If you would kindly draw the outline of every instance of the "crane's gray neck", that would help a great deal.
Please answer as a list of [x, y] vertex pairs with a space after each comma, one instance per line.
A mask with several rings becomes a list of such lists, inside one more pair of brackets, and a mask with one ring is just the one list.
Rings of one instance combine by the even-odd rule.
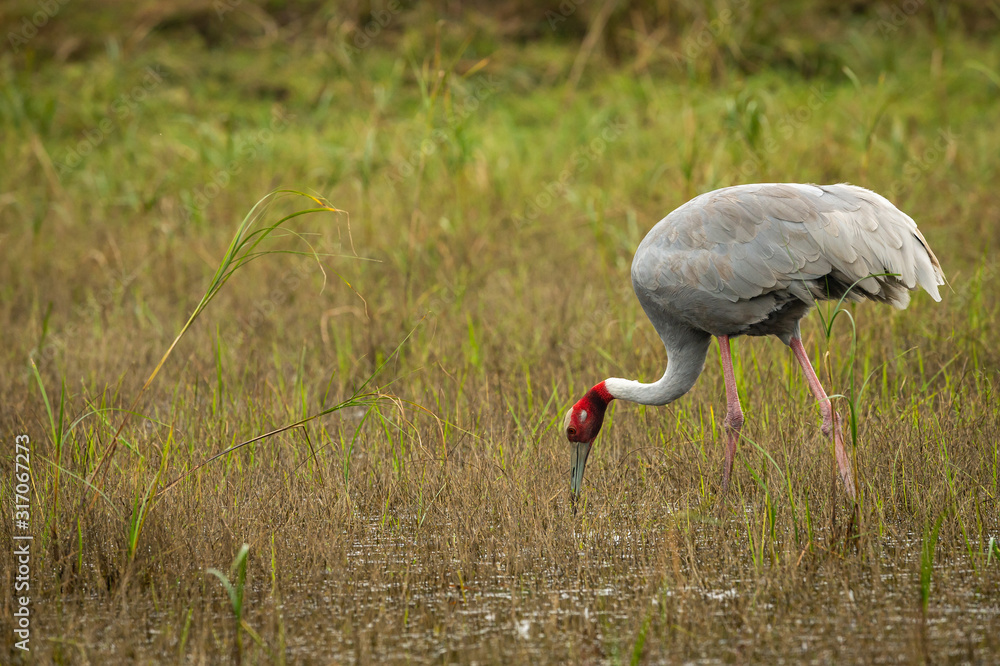
[[703, 370], [708, 349], [711, 339], [710, 335], [688, 329], [684, 331], [660, 332], [668, 355], [668, 363], [663, 375], [657, 382], [647, 384], [620, 378], [610, 378], [605, 380], [605, 387], [614, 398], [646, 405], [662, 406], [679, 398], [689, 391]]

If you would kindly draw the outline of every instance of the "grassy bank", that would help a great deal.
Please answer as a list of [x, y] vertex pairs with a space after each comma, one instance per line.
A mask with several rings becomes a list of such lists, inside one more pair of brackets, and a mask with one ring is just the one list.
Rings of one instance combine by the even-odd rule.
[[[539, 661], [994, 661], [1000, 651], [1000, 390], [997, 156], [1000, 52], [997, 42], [929, 2], [910, 14], [796, 15], [794, 26], [829, 26], [828, 31], [757, 33], [781, 22], [750, 3], [664, 27], [615, 13], [601, 30], [599, 5], [564, 23], [506, 35], [502, 16], [435, 17], [406, 7], [366, 34], [368, 12], [311, 14], [299, 24], [249, 7], [193, 19], [132, 24], [113, 39], [80, 38], [80, 47], [60, 57], [64, 26], [56, 14], [23, 49], [0, 56], [0, 240], [7, 259], [0, 267], [0, 380], [4, 506], [14, 504], [14, 435], [31, 438], [32, 654], [21, 654], [4, 628], [4, 650], [25, 663], [143, 661], [284, 663], [402, 661], [482, 662]], [[850, 182], [882, 192], [917, 221], [950, 278], [941, 304], [917, 293], [908, 310], [853, 304], [827, 337], [815, 312], [803, 325], [806, 346], [844, 416], [855, 402], [861, 506], [854, 526], [813, 401], [789, 351], [775, 340], [739, 339], [734, 352], [747, 422], [729, 495], [721, 496], [723, 382], [715, 348], [693, 392], [665, 409], [615, 404], [589, 463], [582, 510], [575, 518], [568, 506], [569, 447], [560, 431], [563, 413], [588, 387], [608, 376], [656, 379], [667, 358], [632, 294], [628, 270], [635, 247], [653, 223], [695, 194], [728, 185], [753, 181]], [[235, 272], [179, 342], [147, 390], [143, 385], [209, 288], [240, 221], [266, 193], [283, 186], [305, 191], [343, 212], [320, 211], [288, 220], [258, 247], [271, 252]], [[197, 467], [218, 451], [336, 406], [361, 391], [355, 403]], [[256, 223], [264, 226], [316, 203], [294, 195], [273, 198]], [[241, 567], [229, 567], [244, 543], [250, 544], [239, 616], [214, 567], [237, 589]], [[4, 595], [14, 597], [13, 558], [4, 547]], [[605, 35], [634, 35], [617, 53]], [[1, 522], [4, 540], [16, 532], [9, 510]]]

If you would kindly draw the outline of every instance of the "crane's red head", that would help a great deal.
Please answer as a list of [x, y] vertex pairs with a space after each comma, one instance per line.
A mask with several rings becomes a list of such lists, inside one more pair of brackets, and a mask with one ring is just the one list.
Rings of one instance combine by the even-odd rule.
[[571, 495], [576, 496], [582, 483], [586, 464], [593, 442], [599, 433], [602, 426], [607, 405], [614, 399], [607, 389], [603, 381], [595, 386], [567, 412], [564, 422], [564, 430], [569, 441], [574, 444], [572, 457], [571, 480]]

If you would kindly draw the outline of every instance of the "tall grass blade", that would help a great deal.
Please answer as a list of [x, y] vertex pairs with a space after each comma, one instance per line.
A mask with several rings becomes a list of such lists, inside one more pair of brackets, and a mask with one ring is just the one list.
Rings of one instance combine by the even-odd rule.
[[[322, 212], [343, 212], [310, 195], [294, 190], [280, 189], [267, 194], [254, 205], [241, 222], [211, 281], [207, 290], [193, 311], [134, 398], [131, 405], [89, 478], [92, 483], [106, 466], [116, 450], [120, 435], [128, 420], [128, 415], [135, 410], [142, 395], [152, 383], [182, 338], [200, 315], [234, 274], [241, 268], [260, 257], [275, 253], [291, 253], [287, 251], [257, 251], [260, 244], [290, 220], [308, 214]], [[273, 224], [254, 228], [254, 224], [261, 218], [271, 202], [280, 194], [286, 194], [305, 197], [316, 203], [316, 207], [297, 211], [286, 215]], [[319, 254], [312, 250], [311, 255], [319, 262]], [[96, 485], [100, 487], [103, 483], [103, 475]]]

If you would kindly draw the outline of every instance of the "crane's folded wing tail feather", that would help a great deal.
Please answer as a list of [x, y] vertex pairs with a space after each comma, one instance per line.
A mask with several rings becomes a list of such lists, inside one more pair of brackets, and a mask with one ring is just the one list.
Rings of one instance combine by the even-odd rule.
[[[824, 200], [831, 194], [846, 205], [819, 215], [830, 220], [828, 225], [807, 227], [828, 256], [841, 259], [843, 263], [834, 262], [834, 266], [851, 282], [859, 281], [857, 285], [868, 297], [904, 308], [910, 301], [908, 290], [922, 287], [936, 300], [941, 300], [936, 286], [945, 283], [939, 264], [913, 220], [880, 195], [860, 187], [841, 184], [822, 187]], [[850, 260], [855, 254], [864, 260]]]

